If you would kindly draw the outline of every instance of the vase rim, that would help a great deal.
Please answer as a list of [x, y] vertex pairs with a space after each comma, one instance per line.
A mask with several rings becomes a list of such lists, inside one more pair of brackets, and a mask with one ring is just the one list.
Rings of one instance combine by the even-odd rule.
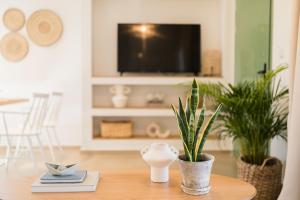
[[152, 147], [156, 149], [156, 148], [159, 149], [164, 149], [169, 147], [170, 146], [166, 143], [162, 142], [154, 142], [156, 143], [153, 143], [150, 145], [151, 149]]

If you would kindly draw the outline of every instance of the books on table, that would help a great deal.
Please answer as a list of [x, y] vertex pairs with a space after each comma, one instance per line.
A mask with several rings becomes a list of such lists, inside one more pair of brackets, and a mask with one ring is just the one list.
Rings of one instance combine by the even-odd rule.
[[84, 181], [86, 177], [87, 173], [87, 171], [85, 170], [77, 170], [79, 171], [75, 171], [75, 173], [71, 175], [61, 176], [53, 175], [49, 172], [48, 172], [41, 177], [40, 180], [41, 183], [80, 183]]
[[31, 188], [33, 193], [34, 192], [83, 192], [94, 191], [96, 190], [99, 179], [99, 172], [87, 172], [86, 175], [85, 179], [81, 182], [71, 183], [41, 183], [41, 179], [40, 178], [33, 183]]

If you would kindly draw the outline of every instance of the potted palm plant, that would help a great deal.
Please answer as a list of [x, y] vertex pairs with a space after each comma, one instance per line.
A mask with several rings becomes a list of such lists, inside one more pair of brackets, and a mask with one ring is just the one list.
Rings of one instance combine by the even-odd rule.
[[205, 101], [203, 101], [202, 109], [198, 115], [197, 110], [199, 102], [199, 88], [197, 83], [194, 79], [192, 86], [191, 93], [187, 98], [185, 108], [184, 108], [181, 100], [179, 97], [179, 104], [177, 109], [172, 104], [172, 108], [176, 116], [180, 134], [181, 139], [183, 144], [184, 154], [179, 155], [179, 161], [180, 169], [182, 177], [182, 190], [186, 193], [194, 195], [199, 195], [208, 193], [210, 189], [210, 185], [209, 184], [212, 165], [214, 160], [214, 156], [208, 154], [202, 153], [203, 148], [206, 140], [211, 128], [220, 112], [221, 108], [221, 105], [219, 105], [215, 112], [212, 114], [208, 120], [205, 120]]
[[240, 153], [240, 157], [237, 162], [238, 168], [238, 176], [245, 181], [249, 182], [256, 187], [257, 191], [256, 199], [264, 199], [273, 200], [277, 199], [281, 189], [282, 163], [277, 159], [269, 156], [270, 141], [275, 137], [280, 137], [286, 139], [288, 108], [288, 89], [281, 86], [280, 81], [276, 81], [275, 78], [278, 73], [286, 68], [280, 67], [275, 70], [267, 72], [264, 76], [260, 77], [255, 80], [242, 82], [235, 85], [211, 84], [199, 83], [200, 95], [205, 95], [211, 97], [217, 103], [222, 103], [223, 107], [220, 118], [222, 123], [220, 130], [223, 135], [232, 137], [238, 146]]

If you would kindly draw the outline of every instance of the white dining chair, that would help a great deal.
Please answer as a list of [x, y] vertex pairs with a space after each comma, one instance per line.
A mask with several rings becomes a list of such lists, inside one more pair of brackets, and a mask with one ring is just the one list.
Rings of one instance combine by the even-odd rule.
[[[40, 137], [42, 130], [46, 114], [49, 96], [48, 94], [40, 93], [34, 93], [32, 98], [31, 105], [27, 111], [0, 111], [1, 116], [4, 127], [4, 132], [0, 133], [0, 137], [4, 137], [7, 139], [7, 143], [6, 154], [4, 158], [6, 162], [7, 170], [8, 168], [10, 158], [11, 159], [15, 159], [19, 158], [20, 149], [22, 144], [26, 143], [27, 149], [30, 155], [35, 169], [37, 166], [37, 162], [33, 150], [32, 139], [35, 138], [39, 146], [43, 158], [46, 162], [46, 157]], [[16, 123], [12, 125], [9, 124], [8, 117], [13, 115], [17, 115], [24, 116], [24, 120], [22, 121], [20, 125]], [[17, 142], [14, 150], [13, 147], [12, 141], [16, 138]]]
[[48, 139], [48, 143], [51, 156], [53, 161], [55, 161], [55, 157], [53, 149], [52, 137], [55, 140], [57, 148], [62, 151], [63, 150], [58, 136], [57, 134], [57, 130], [56, 129], [59, 115], [61, 107], [63, 97], [63, 93], [61, 92], [53, 92], [50, 99], [48, 106], [47, 112], [43, 126], [43, 128], [45, 131], [47, 135]]

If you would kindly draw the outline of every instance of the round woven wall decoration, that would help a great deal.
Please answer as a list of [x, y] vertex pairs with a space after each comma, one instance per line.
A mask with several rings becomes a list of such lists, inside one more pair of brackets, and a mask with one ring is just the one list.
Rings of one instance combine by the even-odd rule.
[[27, 31], [30, 38], [35, 44], [42, 46], [48, 46], [54, 43], [59, 39], [61, 35], [63, 30], [63, 26], [60, 17], [53, 12], [54, 11], [46, 10], [39, 10], [35, 12], [29, 17], [27, 24]]
[[25, 16], [21, 10], [14, 8], [13, 8], [6, 10], [6, 11], [3, 16], [3, 22], [6, 27], [10, 30], [13, 31], [17, 31], [21, 29], [24, 26], [25, 22]]
[[21, 35], [17, 33], [12, 32], [5, 35], [2, 39], [0, 45], [1, 55], [2, 53], [3, 57], [10, 61], [19, 61], [23, 59], [27, 54], [28, 50], [29, 49], [27, 40]]

